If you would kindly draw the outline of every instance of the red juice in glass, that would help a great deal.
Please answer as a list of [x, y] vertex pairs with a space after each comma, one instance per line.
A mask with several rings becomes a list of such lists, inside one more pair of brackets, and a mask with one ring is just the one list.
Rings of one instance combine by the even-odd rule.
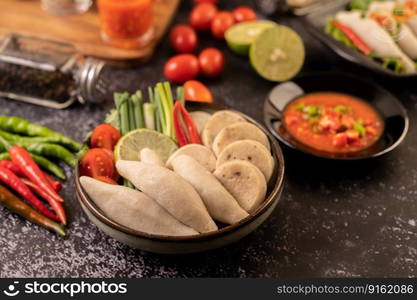
[[152, 17], [152, 0], [98, 0], [97, 4], [99, 11], [101, 26], [101, 35], [104, 41], [115, 47], [130, 49], [139, 48], [147, 45], [151, 40], [153, 36]]

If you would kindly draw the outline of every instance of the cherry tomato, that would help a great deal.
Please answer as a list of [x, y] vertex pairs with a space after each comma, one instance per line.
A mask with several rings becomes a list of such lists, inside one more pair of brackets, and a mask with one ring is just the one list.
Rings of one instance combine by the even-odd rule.
[[221, 11], [216, 15], [211, 24], [211, 31], [214, 37], [218, 38], [219, 39], [223, 39], [224, 37], [224, 33], [234, 24], [234, 20], [233, 15], [229, 12], [225, 11]]
[[107, 149], [111, 151], [113, 151], [114, 147], [120, 138], [121, 136], [118, 130], [111, 125], [109, 124], [101, 124], [94, 129], [90, 139], [90, 144], [92, 148], [102, 148]]
[[218, 12], [217, 8], [214, 4], [210, 3], [203, 3], [196, 5], [192, 10], [189, 17], [189, 21], [192, 27], [193, 27], [197, 30], [203, 31], [204, 30], [210, 30], [212, 22]]
[[252, 21], [257, 19], [255, 11], [251, 8], [247, 6], [239, 6], [232, 11], [232, 14], [234, 18], [235, 22], [239, 23], [240, 22]]
[[194, 0], [194, 3], [198, 4], [201, 3], [211, 3], [215, 4], [219, 1], [217, 0]]
[[81, 161], [80, 168], [80, 175], [87, 176], [95, 178], [98, 176], [102, 176], [110, 178], [116, 180], [118, 176], [114, 166], [114, 161], [112, 157], [107, 149], [93, 148], [88, 151], [84, 156]]
[[108, 177], [102, 176], [97, 176], [93, 178], [100, 181], [101, 181], [105, 183], [116, 185], [117, 185], [117, 182], [114, 180]]
[[166, 78], [172, 82], [177, 83], [181, 83], [193, 79], [198, 75], [199, 71], [198, 59], [195, 55], [189, 54], [181, 54], [173, 57], [169, 59], [165, 65], [164, 70], [164, 74]]
[[210, 103], [213, 102], [213, 98], [211, 93], [209, 89], [203, 84], [200, 82], [196, 80], [190, 80], [186, 82], [185, 83], [183, 87], [184, 88], [185, 100], [190, 101], [202, 102], [206, 102]]
[[208, 48], [203, 50], [200, 54], [198, 58], [200, 70], [202, 74], [208, 77], [214, 77], [220, 75], [220, 74], [223, 70], [224, 64], [224, 60], [222, 52], [215, 48]]
[[197, 35], [193, 27], [186, 25], [176, 25], [172, 30], [170, 34], [170, 39], [172, 47], [179, 53], [188, 53], [192, 52], [196, 49], [198, 41]]

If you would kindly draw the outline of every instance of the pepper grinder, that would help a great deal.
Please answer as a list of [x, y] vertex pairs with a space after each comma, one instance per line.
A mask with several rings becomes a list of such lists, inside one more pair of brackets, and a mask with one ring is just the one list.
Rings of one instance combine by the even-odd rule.
[[85, 57], [77, 53], [75, 48], [70, 44], [15, 34], [8, 34], [0, 44], [0, 96], [10, 99], [62, 110], [77, 101], [81, 103], [97, 103], [103, 101], [107, 93], [106, 84], [100, 75], [105, 66], [104, 62], [96, 59]]

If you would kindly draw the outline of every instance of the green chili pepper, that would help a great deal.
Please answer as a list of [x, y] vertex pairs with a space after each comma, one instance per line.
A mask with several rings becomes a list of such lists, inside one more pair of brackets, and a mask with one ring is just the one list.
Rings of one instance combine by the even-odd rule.
[[7, 141], [4, 137], [0, 135], [0, 151], [9, 148], [7, 144], [11, 145], [11, 144], [20, 146], [24, 148], [30, 152], [38, 155], [56, 158], [62, 160], [69, 165], [73, 167], [76, 163], [76, 159], [72, 153], [62, 146], [56, 144], [40, 143], [30, 143], [23, 141], [19, 139], [15, 142]]
[[[66, 177], [64, 173], [59, 166], [47, 159], [41, 156], [36, 155], [31, 153], [32, 154], [30, 154], [33, 160], [41, 167], [45, 170], [49, 172], [59, 178], [66, 181]], [[1, 153], [0, 154], [0, 160], [10, 160], [10, 158], [9, 153], [5, 152]]]
[[0, 129], [0, 136], [11, 142], [16, 144], [19, 143], [28, 143], [26, 144], [35, 143], [45, 143], [56, 144], [60, 144], [61, 138], [60, 138], [56, 136], [36, 137], [27, 137], [9, 133], [10, 132], [1, 131]]
[[15, 144], [24, 148], [28, 151], [35, 154], [59, 159], [63, 161], [70, 166], [75, 166], [76, 160], [73, 154], [63, 147], [59, 145], [54, 144], [40, 143], [23, 143], [19, 142]]
[[25, 218], [27, 220], [33, 223], [55, 232], [64, 237], [66, 234], [63, 228], [57, 223], [44, 216], [32, 208], [27, 204], [18, 198], [7, 189], [0, 184], [0, 205], [2, 205], [9, 209], [9, 210], [18, 214]]
[[34, 137], [49, 137], [55, 140], [55, 142], [67, 147], [72, 150], [77, 151], [81, 149], [81, 145], [75, 141], [65, 136], [58, 132], [52, 130], [46, 127], [35, 124], [28, 121], [24, 119], [18, 117], [8, 116], [0, 116], [0, 129], [11, 132], [29, 136]]

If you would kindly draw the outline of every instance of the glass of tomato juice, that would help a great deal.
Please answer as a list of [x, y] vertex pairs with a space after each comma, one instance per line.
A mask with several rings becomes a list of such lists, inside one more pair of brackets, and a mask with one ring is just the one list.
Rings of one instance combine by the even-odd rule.
[[146, 46], [152, 39], [154, 30], [152, 24], [152, 0], [98, 0], [97, 3], [99, 12], [101, 27], [101, 36], [104, 41], [113, 46], [121, 48], [130, 49], [140, 48]]

